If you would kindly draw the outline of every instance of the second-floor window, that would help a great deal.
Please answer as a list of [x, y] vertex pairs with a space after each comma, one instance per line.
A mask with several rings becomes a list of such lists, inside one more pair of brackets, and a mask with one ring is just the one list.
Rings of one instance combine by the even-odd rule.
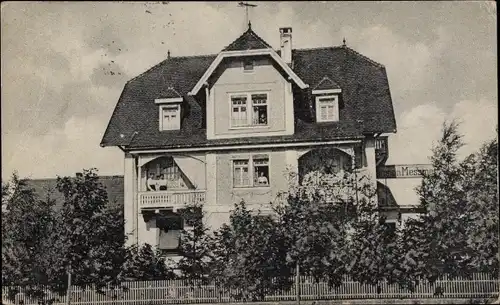
[[161, 130], [179, 130], [180, 128], [180, 109], [179, 105], [163, 105], [165, 106], [161, 106], [160, 114], [161, 124]]
[[270, 182], [269, 165], [269, 159], [267, 155], [254, 155], [247, 159], [243, 159], [233, 160], [233, 187], [252, 187], [269, 186]]
[[338, 96], [318, 96], [316, 99], [316, 110], [317, 122], [331, 122], [339, 120], [339, 115]]
[[231, 95], [231, 127], [243, 127], [266, 126], [268, 125], [268, 93], [250, 93], [248, 94], [237, 94]]

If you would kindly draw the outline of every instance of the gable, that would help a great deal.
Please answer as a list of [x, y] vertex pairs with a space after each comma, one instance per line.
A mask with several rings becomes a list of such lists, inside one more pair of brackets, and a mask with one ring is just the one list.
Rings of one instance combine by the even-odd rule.
[[238, 51], [245, 50], [266, 49], [271, 48], [271, 46], [260, 37], [252, 30], [250, 24], [248, 30], [245, 32], [233, 42], [223, 49], [223, 51]]
[[281, 58], [274, 50], [270, 49], [253, 49], [255, 50], [237, 51], [224, 51], [219, 54], [202, 76], [198, 81], [194, 87], [189, 93], [189, 95], [196, 95], [209, 78], [214, 72], [219, 65], [220, 65], [224, 58], [233, 57], [242, 58], [248, 56], [259, 56], [263, 55], [270, 56], [273, 60], [294, 82], [299, 88], [304, 89], [308, 87], [308, 86]]

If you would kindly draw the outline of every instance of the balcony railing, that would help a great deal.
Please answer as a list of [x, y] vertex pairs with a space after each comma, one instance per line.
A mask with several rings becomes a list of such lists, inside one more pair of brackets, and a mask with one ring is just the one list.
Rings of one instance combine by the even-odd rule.
[[167, 207], [178, 208], [183, 207], [188, 204], [202, 204], [205, 202], [205, 198], [206, 190], [186, 190], [184, 191], [159, 191], [139, 192], [138, 196], [139, 208], [163, 208]]

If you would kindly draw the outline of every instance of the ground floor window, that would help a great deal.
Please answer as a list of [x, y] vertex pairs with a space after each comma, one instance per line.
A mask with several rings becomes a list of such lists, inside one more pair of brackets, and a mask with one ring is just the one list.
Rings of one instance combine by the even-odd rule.
[[159, 231], [158, 234], [158, 248], [161, 252], [166, 254], [171, 253], [177, 253], [179, 249], [180, 245], [181, 230], [185, 229], [184, 228], [184, 223], [183, 218], [179, 215], [158, 215], [156, 219], [156, 225]]

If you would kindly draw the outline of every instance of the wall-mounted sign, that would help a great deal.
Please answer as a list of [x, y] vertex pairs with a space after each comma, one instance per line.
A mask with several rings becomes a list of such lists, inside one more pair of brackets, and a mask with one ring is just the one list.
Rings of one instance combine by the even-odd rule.
[[377, 168], [377, 178], [421, 178], [423, 174], [432, 172], [433, 168], [430, 164], [400, 164], [396, 165], [389, 165], [381, 166]]

